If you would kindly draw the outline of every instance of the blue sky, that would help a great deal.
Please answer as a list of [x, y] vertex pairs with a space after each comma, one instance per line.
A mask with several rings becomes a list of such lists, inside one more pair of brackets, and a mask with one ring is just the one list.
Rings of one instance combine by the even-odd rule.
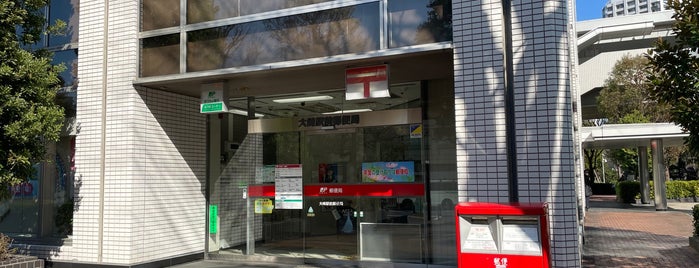
[[576, 15], [578, 21], [594, 19], [601, 18], [602, 16], [602, 9], [608, 0], [576, 0]]

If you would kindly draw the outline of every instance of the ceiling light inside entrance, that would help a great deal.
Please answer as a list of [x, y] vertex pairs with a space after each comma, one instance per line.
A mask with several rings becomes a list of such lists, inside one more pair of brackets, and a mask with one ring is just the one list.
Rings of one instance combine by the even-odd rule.
[[[227, 112], [234, 114], [246, 116], [248, 115], [248, 112], [243, 110], [237, 109], [229, 109], [229, 111]], [[264, 114], [255, 113], [255, 117], [264, 117]]]
[[330, 114], [335, 114], [352, 113], [369, 112], [373, 110], [371, 109], [355, 109], [351, 110], [342, 110], [331, 112], [322, 113], [327, 115]]
[[334, 98], [332, 96], [322, 95], [316, 95], [318, 96], [314, 96], [300, 97], [294, 98], [276, 99], [272, 100], [273, 102], [278, 103], [296, 103], [305, 102], [316, 101], [329, 100]]

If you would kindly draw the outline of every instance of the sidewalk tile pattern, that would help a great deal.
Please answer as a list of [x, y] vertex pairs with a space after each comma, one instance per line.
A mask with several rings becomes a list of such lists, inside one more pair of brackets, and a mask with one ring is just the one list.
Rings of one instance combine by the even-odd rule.
[[692, 235], [692, 216], [685, 212], [624, 209], [592, 209], [588, 212], [585, 222], [585, 239], [583, 263], [583, 267], [699, 267], [699, 254], [689, 246], [688, 237]]

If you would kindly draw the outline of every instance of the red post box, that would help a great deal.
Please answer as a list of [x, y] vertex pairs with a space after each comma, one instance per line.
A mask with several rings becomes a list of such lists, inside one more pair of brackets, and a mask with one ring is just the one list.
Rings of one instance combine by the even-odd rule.
[[550, 267], [548, 230], [547, 225], [547, 204], [507, 204], [485, 203], [460, 203], [455, 206], [456, 224], [458, 267], [492, 267], [496, 268], [543, 267]]

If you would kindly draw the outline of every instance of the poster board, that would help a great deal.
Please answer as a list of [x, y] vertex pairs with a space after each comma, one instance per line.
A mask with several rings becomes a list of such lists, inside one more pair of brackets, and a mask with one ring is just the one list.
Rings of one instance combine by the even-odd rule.
[[368, 162], [362, 163], [362, 181], [365, 182], [415, 182], [415, 175], [414, 162], [410, 161], [404, 161], [402, 162]]
[[286, 165], [276, 165], [274, 174], [275, 178], [275, 209], [303, 209], [303, 193], [302, 170], [302, 164], [288, 164]]

